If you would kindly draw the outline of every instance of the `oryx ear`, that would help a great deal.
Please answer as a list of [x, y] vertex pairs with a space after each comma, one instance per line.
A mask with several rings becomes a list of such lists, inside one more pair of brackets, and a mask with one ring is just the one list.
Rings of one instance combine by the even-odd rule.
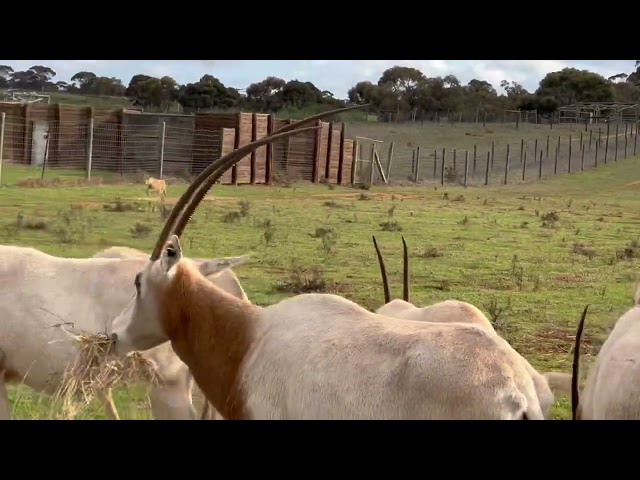
[[217, 274], [223, 271], [246, 263], [249, 259], [249, 255], [241, 255], [243, 256], [222, 258], [201, 261], [199, 265], [199, 270], [203, 276], [207, 276]]
[[167, 272], [181, 260], [183, 256], [182, 248], [179, 240], [176, 235], [172, 235], [165, 245], [162, 255], [160, 259], [163, 270]]

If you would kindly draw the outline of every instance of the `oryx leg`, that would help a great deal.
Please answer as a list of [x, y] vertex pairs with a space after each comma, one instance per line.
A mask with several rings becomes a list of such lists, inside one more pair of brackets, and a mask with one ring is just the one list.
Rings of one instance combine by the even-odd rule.
[[207, 420], [211, 419], [210, 410], [210, 406], [209, 402], [205, 400], [203, 404], [203, 408], [201, 416], [201, 420]]
[[203, 409], [201, 415], [201, 420], [225, 420], [219, 413], [209, 402], [205, 400], [203, 404]]
[[0, 420], [11, 420], [11, 410], [8, 396], [8, 392], [6, 386], [7, 368], [5, 362], [5, 357], [4, 352], [0, 349]]
[[154, 366], [156, 381], [152, 383], [149, 394], [153, 418], [159, 420], [197, 420], [197, 414], [192, 401], [192, 393], [194, 381], [189, 368], [179, 358], [172, 349], [169, 341], [143, 353], [143, 357], [150, 361]]
[[11, 411], [6, 383], [5, 378], [6, 373], [4, 370], [0, 370], [0, 420], [11, 420]]
[[156, 420], [194, 420], [197, 418], [195, 409], [192, 402], [191, 392], [193, 384], [193, 380], [182, 382], [156, 385], [152, 387], [149, 394], [153, 415]]

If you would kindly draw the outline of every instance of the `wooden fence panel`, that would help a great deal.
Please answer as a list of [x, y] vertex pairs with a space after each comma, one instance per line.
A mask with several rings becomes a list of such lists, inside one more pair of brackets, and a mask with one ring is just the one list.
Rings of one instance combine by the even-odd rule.
[[343, 159], [342, 176], [340, 184], [343, 185], [351, 185], [352, 171], [353, 155], [355, 140], [351, 139], [345, 139], [343, 147]]
[[[265, 145], [257, 149], [255, 153], [255, 158], [253, 176], [255, 183], [266, 183], [267, 179], [266, 174], [267, 146]], [[254, 137], [256, 140], [267, 136], [268, 132], [269, 114], [255, 114], [255, 128]]]
[[[251, 142], [252, 140], [253, 124], [252, 119], [253, 115], [250, 113], [238, 113], [237, 116], [236, 139], [235, 148], [239, 148]], [[245, 184], [250, 183], [251, 175], [251, 154], [244, 156], [232, 169], [232, 183], [237, 184]]]

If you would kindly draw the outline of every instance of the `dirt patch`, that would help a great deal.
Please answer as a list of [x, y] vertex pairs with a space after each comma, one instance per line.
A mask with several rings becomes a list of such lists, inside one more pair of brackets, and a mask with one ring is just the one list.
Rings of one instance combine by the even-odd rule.
[[632, 182], [624, 185], [624, 187], [629, 188], [634, 188], [632, 189], [640, 188], [640, 180]]
[[29, 177], [17, 182], [15, 186], [22, 188], [50, 188], [57, 187], [61, 188], [65, 187], [84, 186], [100, 186], [103, 182], [102, 178], [87, 179], [81, 178], [66, 178], [58, 177], [46, 179], [42, 179], [33, 177]]
[[592, 282], [596, 279], [593, 274], [586, 272], [577, 272], [573, 273], [558, 274], [551, 279], [554, 282], [567, 284], [586, 283]]
[[[402, 194], [380, 193], [373, 193], [367, 192], [367, 195], [372, 198], [382, 200], [391, 200], [392, 197], [398, 200], [407, 199], [424, 199], [424, 195], [418, 194]], [[316, 194], [312, 195], [313, 198], [322, 199], [331, 199], [354, 200], [358, 199], [362, 193], [350, 193], [346, 194], [340, 193], [336, 193], [334, 194]]]
[[[226, 197], [206, 196], [202, 201], [214, 201], [218, 202], [237, 203], [239, 198], [235, 197]], [[166, 197], [165, 200], [166, 202], [175, 203], [178, 201], [179, 197]], [[139, 201], [149, 200], [148, 196], [136, 199]]]
[[83, 201], [81, 202], [74, 202], [73, 204], [74, 208], [76, 206], [84, 208], [102, 208], [105, 202], [87, 201]]
[[[552, 328], [545, 328], [538, 331], [533, 334], [534, 340], [530, 342], [523, 342], [519, 349], [522, 354], [543, 354], [566, 355], [572, 352], [575, 342], [576, 331], [565, 330]], [[592, 338], [586, 332], [583, 332], [581, 346], [581, 355], [593, 355], [594, 349]]]

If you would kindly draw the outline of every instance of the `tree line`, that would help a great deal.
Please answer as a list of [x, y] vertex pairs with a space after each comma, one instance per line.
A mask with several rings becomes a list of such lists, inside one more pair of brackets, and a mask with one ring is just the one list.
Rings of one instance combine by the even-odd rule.
[[269, 113], [274, 113], [286, 109], [326, 109], [360, 103], [370, 103], [369, 113], [385, 116], [403, 114], [414, 119], [422, 119], [436, 112], [452, 112], [461, 113], [484, 112], [494, 113], [507, 109], [537, 110], [542, 117], [549, 117], [561, 106], [579, 102], [640, 102], [640, 59], [625, 72], [607, 78], [591, 71], [568, 68], [545, 75], [534, 92], [530, 92], [517, 82], [504, 80], [498, 86], [504, 91], [499, 94], [495, 86], [484, 80], [473, 79], [464, 85], [455, 75], [428, 77], [421, 71], [412, 67], [394, 66], [384, 71], [377, 82], [360, 81], [349, 90], [347, 99], [336, 99], [331, 91], [321, 90], [313, 83], [296, 80], [287, 80], [272, 76], [248, 86], [244, 92], [226, 86], [217, 78], [211, 75], [203, 75], [197, 82], [181, 85], [169, 76], [158, 78], [142, 74], [133, 75], [126, 87], [119, 78], [99, 76], [92, 72], [82, 71], [73, 75], [69, 82], [55, 80], [56, 72], [48, 66], [36, 65], [24, 71], [15, 71], [9, 65], [0, 65], [0, 90], [9, 88], [48, 93], [55, 92], [128, 98], [134, 105], [165, 110], [178, 103], [186, 110], [209, 109], [239, 109]]
[[640, 60], [635, 62], [634, 70], [630, 74], [622, 73], [607, 78], [591, 71], [568, 68], [546, 74], [535, 91], [530, 93], [518, 82], [503, 80], [499, 85], [505, 92], [499, 95], [495, 87], [485, 80], [473, 79], [465, 85], [454, 75], [439, 77], [428, 77], [416, 68], [397, 66], [385, 70], [376, 84], [369, 81], [359, 82], [348, 91], [349, 101], [355, 103], [371, 103], [380, 112], [398, 113], [410, 112], [419, 118], [426, 113], [441, 112], [496, 112], [500, 110], [535, 110], [544, 117], [550, 117], [559, 107], [579, 102], [640, 102]]

